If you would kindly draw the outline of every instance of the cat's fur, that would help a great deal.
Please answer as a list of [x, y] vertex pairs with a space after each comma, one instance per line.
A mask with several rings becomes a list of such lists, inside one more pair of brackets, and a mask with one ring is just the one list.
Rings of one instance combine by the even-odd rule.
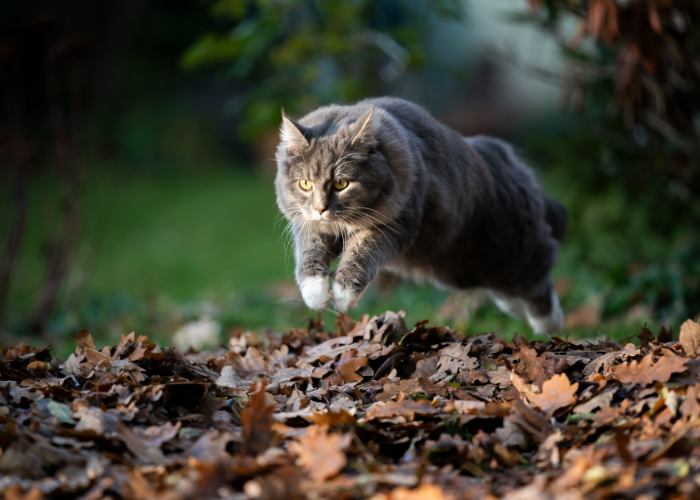
[[[495, 302], [505, 313], [527, 318], [534, 331], [552, 333], [563, 326], [563, 314], [549, 277], [566, 230], [566, 211], [561, 204], [543, 194], [530, 169], [519, 159], [507, 143], [488, 137], [465, 138], [437, 121], [418, 105], [397, 98], [374, 98], [348, 106], [331, 105], [316, 110], [295, 122], [284, 115], [277, 155], [278, 172], [275, 183], [279, 208], [291, 222], [296, 248], [296, 277], [307, 306], [322, 310], [331, 300], [341, 313], [354, 305], [381, 268], [414, 279], [428, 279], [447, 287], [461, 289], [480, 287], [488, 289]], [[347, 179], [349, 185], [340, 191], [332, 187], [335, 179]], [[314, 182], [311, 191], [304, 191], [298, 183], [302, 178]], [[338, 256], [340, 261], [334, 274], [329, 267]]]

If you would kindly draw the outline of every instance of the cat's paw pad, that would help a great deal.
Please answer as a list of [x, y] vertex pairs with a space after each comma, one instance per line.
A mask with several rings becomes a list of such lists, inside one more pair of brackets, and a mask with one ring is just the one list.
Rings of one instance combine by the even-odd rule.
[[300, 290], [304, 301], [309, 308], [316, 310], [321, 310], [325, 308], [332, 297], [329, 287], [329, 281], [327, 277], [318, 276], [306, 278], [300, 282]]
[[336, 282], [334, 282], [332, 287], [333, 303], [338, 311], [342, 313], [346, 313], [348, 309], [356, 307], [361, 294], [351, 289], [345, 288]]

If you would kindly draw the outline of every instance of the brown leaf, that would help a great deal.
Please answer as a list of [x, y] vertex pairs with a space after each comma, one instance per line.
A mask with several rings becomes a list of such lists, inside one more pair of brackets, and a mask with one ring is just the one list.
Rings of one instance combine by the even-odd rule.
[[473, 344], [470, 343], [463, 345], [457, 342], [449, 345], [438, 352], [438, 358], [437, 369], [456, 375], [462, 370], [471, 370], [477, 367], [477, 358], [467, 356]]
[[556, 373], [567, 366], [565, 360], [548, 359], [545, 352], [538, 356], [535, 350], [524, 345], [520, 345], [518, 350], [521, 362], [516, 368], [519, 374], [524, 375], [534, 384], [541, 389], [544, 382], [548, 380]]
[[355, 372], [368, 363], [368, 358], [365, 356], [356, 356], [358, 351], [355, 350], [351, 351], [347, 351], [343, 352], [340, 359], [335, 365], [336, 369], [344, 380], [344, 383], [358, 382], [363, 380], [363, 377], [359, 375]]
[[39, 376], [43, 376], [47, 372], [48, 368], [44, 362], [40, 361], [35, 361], [27, 364], [27, 369], [32, 372]]
[[165, 457], [159, 447], [152, 444], [145, 440], [137, 433], [122, 423], [120, 423], [118, 436], [127, 446], [141, 465], [165, 465], [169, 462]]
[[666, 326], [662, 326], [661, 330], [657, 338], [658, 342], [661, 344], [673, 341], [673, 331], [671, 327], [667, 331], [665, 327]]
[[86, 350], [95, 350], [95, 343], [90, 333], [87, 329], [83, 329], [76, 335], [72, 335], [77, 344], [82, 348]]
[[412, 421], [416, 414], [420, 414], [427, 415], [436, 413], [438, 409], [430, 405], [429, 401], [423, 400], [415, 401], [408, 398], [400, 401], [390, 401], [386, 403], [377, 403], [370, 408], [365, 417], [367, 421], [376, 419], [380, 420], [385, 419], [392, 419], [397, 417], [401, 417], [406, 421]]
[[82, 360], [86, 359], [84, 355], [77, 356], [72, 352], [69, 357], [61, 367], [62, 371], [68, 374], [73, 374], [77, 375], [81, 374], [79, 365]]
[[387, 494], [379, 494], [373, 497], [372, 500], [449, 500], [455, 497], [450, 496], [446, 496], [440, 486], [431, 484], [424, 484], [414, 489], [410, 489], [403, 486], [396, 488]]
[[243, 409], [241, 419], [243, 441], [243, 452], [249, 455], [256, 455], [266, 450], [270, 445], [274, 436], [272, 429], [274, 422], [273, 414], [274, 412], [274, 406], [267, 406], [265, 390], [262, 388], [252, 396], [247, 407]]
[[93, 364], [97, 364], [103, 361], [110, 361], [111, 359], [110, 357], [98, 351], [90, 349], [84, 349], [84, 353], [88, 361]]
[[681, 327], [680, 336], [680, 342], [683, 347], [684, 351], [688, 356], [697, 357], [700, 352], [700, 324], [697, 323], [691, 320], [687, 320]]
[[323, 481], [336, 475], [346, 464], [347, 460], [343, 450], [347, 448], [351, 441], [351, 434], [328, 434], [327, 428], [315, 426], [307, 427], [307, 433], [297, 441], [293, 442], [289, 445], [289, 451], [299, 456], [297, 463], [303, 467], [314, 481]]
[[684, 366], [688, 359], [680, 356], [663, 356], [655, 363], [653, 363], [653, 357], [651, 354], [643, 358], [640, 362], [635, 360], [628, 365], [620, 365], [612, 367], [610, 371], [612, 376], [616, 379], [624, 383], [630, 382], [638, 384], [644, 387], [655, 382], [667, 382], [670, 378], [672, 374], [686, 371], [688, 367]]
[[531, 401], [543, 411], [544, 411], [548, 418], [552, 416], [557, 410], [576, 403], [577, 399], [576, 395], [579, 385], [578, 383], [571, 384], [567, 376], [562, 373], [554, 376], [543, 384], [541, 394], [531, 395]]
[[640, 342], [641, 347], [648, 347], [650, 342], [655, 342], [656, 340], [654, 336], [651, 331], [645, 327], [642, 327], [638, 338]]
[[684, 417], [689, 418], [695, 416], [700, 416], [700, 404], [698, 401], [700, 394], [699, 386], [695, 385], [688, 388], [685, 398], [679, 409], [681, 413]]
[[323, 412], [314, 412], [308, 417], [315, 425], [321, 426], [332, 427], [336, 425], [352, 424], [356, 421], [355, 417], [348, 412], [344, 408], [339, 408], [338, 411], [331, 411], [327, 410]]

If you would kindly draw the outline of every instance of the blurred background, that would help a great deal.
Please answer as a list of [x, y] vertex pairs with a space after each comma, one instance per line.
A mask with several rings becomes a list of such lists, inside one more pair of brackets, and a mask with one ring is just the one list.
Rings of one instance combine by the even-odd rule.
[[[645, 324], [654, 331], [699, 315], [700, 301], [700, 4], [686, 0], [123, 0], [30, 0], [0, 3], [0, 343], [50, 343], [65, 350], [71, 335], [85, 327], [105, 343], [133, 330], [165, 344], [218, 343], [236, 331], [297, 328], [316, 315], [304, 306], [293, 280], [293, 261], [275, 202], [272, 180], [281, 107], [296, 118], [326, 103], [347, 103], [374, 95], [393, 95], [416, 101], [463, 135], [488, 134], [512, 141], [535, 168], [545, 188], [570, 210], [570, 231], [554, 276], [568, 322], [562, 336], [625, 338]], [[505, 317], [479, 293], [455, 293], [383, 279], [372, 285], [353, 315], [405, 309], [410, 323], [426, 318], [470, 333], [531, 334], [525, 323]], [[329, 309], [323, 319], [332, 326], [335, 317]]]

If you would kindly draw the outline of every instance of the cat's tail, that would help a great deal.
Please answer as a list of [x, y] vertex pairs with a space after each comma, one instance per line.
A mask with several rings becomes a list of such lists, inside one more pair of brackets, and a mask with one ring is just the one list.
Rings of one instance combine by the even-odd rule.
[[562, 242], [567, 232], [568, 222], [568, 216], [566, 208], [558, 201], [551, 197], [544, 195], [545, 209], [545, 220], [551, 226], [552, 235], [557, 241]]

